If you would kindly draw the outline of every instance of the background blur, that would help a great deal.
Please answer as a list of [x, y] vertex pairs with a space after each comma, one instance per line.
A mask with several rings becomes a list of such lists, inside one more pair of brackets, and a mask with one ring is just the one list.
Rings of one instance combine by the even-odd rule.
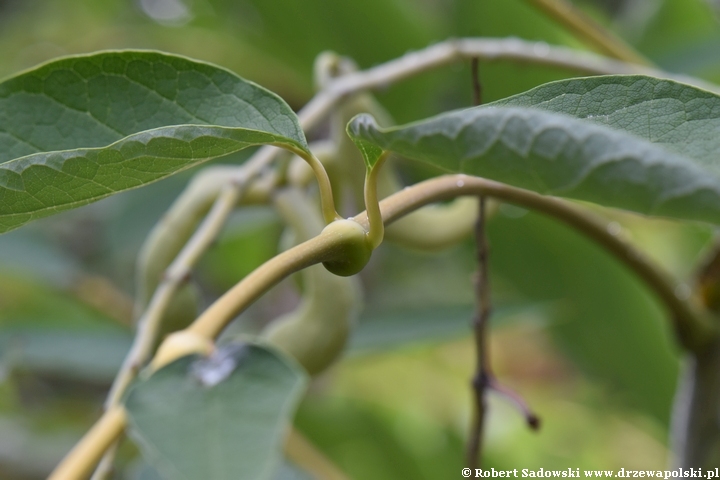
[[[496, 306], [491, 352], [498, 376], [524, 396], [544, 420], [540, 434], [528, 433], [521, 418], [503, 400], [492, 397], [485, 456], [487, 468], [663, 468], [666, 464], [669, 414], [679, 366], [678, 354], [660, 306], [636, 280], [599, 249], [561, 225], [518, 208], [501, 206], [490, 221], [493, 296]], [[101, 402], [130, 342], [134, 260], [148, 232], [196, 170], [37, 222], [0, 237], [0, 479], [42, 479], [99, 415]], [[363, 69], [452, 36], [514, 36], [583, 49], [582, 43], [521, 0], [303, 0], [0, 0], [0, 75], [4, 76], [61, 55], [121, 48], [159, 49], [220, 64], [280, 94], [296, 109], [312, 97], [312, 65], [316, 54], [329, 49], [354, 58]], [[473, 245], [470, 241], [447, 251], [426, 255], [383, 244], [363, 276], [368, 306], [345, 359], [314, 383], [295, 420], [301, 429], [355, 479], [459, 479], [471, 399], [468, 387], [474, 356], [469, 330], [472, 302]], [[720, 82], [720, 5], [710, 0], [590, 0], [573, 2], [663, 68]], [[238, 212], [196, 273], [207, 304], [274, 253], [283, 227], [272, 210], [256, 208]], [[627, 236], [680, 279], [689, 279], [713, 232], [709, 226], [647, 219], [614, 211], [597, 211], [619, 223]], [[471, 104], [470, 66], [462, 65], [423, 75], [377, 94], [399, 123]], [[501, 98], [571, 74], [562, 70], [497, 62], [480, 66], [485, 102]], [[252, 322], [291, 308], [298, 298], [290, 282], [277, 288], [246, 316]], [[124, 445], [122, 479], [146, 478], [130, 444]], [[414, 182], [429, 173], [406, 164], [403, 175]], [[225, 161], [241, 162], [246, 154]]]

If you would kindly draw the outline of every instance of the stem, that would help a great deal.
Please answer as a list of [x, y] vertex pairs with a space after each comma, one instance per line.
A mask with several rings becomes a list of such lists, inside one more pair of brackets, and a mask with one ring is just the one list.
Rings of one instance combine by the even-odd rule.
[[[300, 273], [302, 280], [302, 300], [295, 309], [274, 319], [260, 333], [261, 337], [295, 359], [313, 377], [324, 370], [340, 356], [345, 345], [352, 325], [360, 309], [361, 297], [359, 279], [334, 275], [321, 265], [314, 265], [305, 269]], [[277, 211], [293, 233], [295, 243], [307, 241], [320, 234], [325, 225], [312, 200], [305, 191], [294, 187], [278, 189], [274, 197], [274, 203]]]
[[384, 226], [377, 193], [378, 173], [388, 157], [390, 153], [385, 152], [379, 158], [373, 167], [367, 169], [364, 190], [364, 198], [369, 225], [367, 237], [373, 249], [377, 248], [382, 243], [384, 236]]
[[251, 273], [222, 296], [206, 310], [200, 316], [188, 329], [192, 333], [210, 339], [217, 337], [227, 324], [264, 293], [289, 275], [309, 266], [331, 259], [334, 251], [341, 245], [342, 238], [321, 234], [312, 239], [277, 255]]
[[285, 447], [285, 452], [288, 458], [294, 463], [310, 474], [317, 480], [350, 480], [347, 476], [320, 451], [301, 433], [296, 428], [292, 427], [289, 432]]
[[308, 162], [314, 173], [318, 182], [320, 194], [321, 207], [324, 220], [328, 224], [334, 221], [342, 218], [336, 211], [333, 198], [331, 183], [326, 170], [320, 161], [311, 153], [297, 149], [293, 152]]
[[488, 247], [485, 229], [485, 196], [478, 196], [478, 215], [475, 230], [475, 236], [477, 253], [478, 273], [476, 288], [477, 311], [473, 323], [476, 354], [476, 361], [475, 374], [471, 383], [473, 388], [474, 396], [474, 405], [473, 422], [467, 449], [468, 466], [474, 471], [481, 465], [481, 456], [482, 440], [486, 410], [485, 393], [488, 386], [490, 371], [487, 335], [487, 328], [491, 312], [490, 293], [488, 269]]
[[[668, 310], [680, 344], [689, 351], [699, 351], [718, 335], [718, 327], [709, 320], [702, 308], [688, 300], [681, 300], [675, 293], [675, 286], [669, 277], [642, 253], [628, 243], [609, 233], [607, 222], [565, 201], [480, 178], [460, 174], [439, 177], [417, 184], [383, 200], [380, 204], [385, 225], [425, 205], [463, 195], [485, 195], [547, 214], [565, 223], [603, 248], [636, 274], [656, 295]], [[366, 213], [354, 217], [360, 223], [367, 225]]]
[[570, 30], [578, 37], [608, 56], [630, 63], [645, 65], [650, 65], [649, 61], [622, 40], [605, 29], [565, 0], [526, 0], [531, 4]]
[[122, 433], [127, 421], [127, 414], [124, 408], [120, 406], [108, 409], [98, 422], [93, 426], [73, 449], [61, 462], [47, 480], [77, 480], [87, 478], [105, 451], [112, 446]]
[[489, 272], [489, 250], [486, 232], [486, 199], [482, 195], [478, 197], [478, 214], [475, 230], [478, 270], [476, 289], [477, 311], [473, 322], [476, 353], [476, 363], [475, 374], [471, 383], [474, 394], [474, 403], [473, 422], [467, 448], [468, 465], [473, 471], [481, 465], [481, 456], [482, 450], [485, 418], [487, 413], [486, 396], [487, 391], [494, 391], [508, 400], [520, 411], [529, 427], [534, 430], [539, 429], [539, 418], [535, 415], [521, 396], [498, 382], [494, 375], [491, 367], [488, 337], [489, 324], [492, 308], [490, 293]]

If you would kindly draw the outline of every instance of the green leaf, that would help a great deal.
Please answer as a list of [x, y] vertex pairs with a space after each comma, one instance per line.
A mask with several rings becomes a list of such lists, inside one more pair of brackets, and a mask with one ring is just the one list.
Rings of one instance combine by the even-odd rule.
[[180, 57], [148, 51], [118, 51], [66, 58], [51, 62], [0, 83], [0, 204], [0, 232], [8, 231], [32, 220], [94, 201], [120, 191], [141, 186], [197, 164], [253, 145], [272, 144], [306, 151], [306, 140], [295, 115], [286, 103], [276, 95], [221, 68]]
[[[130, 435], [140, 447], [146, 460], [166, 478], [190, 480], [204, 478], [235, 480], [271, 479], [280, 461], [284, 434], [307, 382], [306, 375], [294, 364], [270, 350], [256, 345], [245, 345], [221, 348], [211, 364], [196, 357], [185, 357], [156, 372], [147, 380], [138, 384], [129, 394], [127, 405], [130, 416]], [[222, 378], [223, 369], [229, 365], [232, 370], [226, 378]]]
[[[273, 478], [273, 480], [313, 480], [310, 476], [303, 471], [291, 464], [284, 462], [278, 469], [276, 474]], [[153, 468], [149, 465], [143, 463], [139, 468], [135, 476], [130, 478], [134, 480], [166, 480], [166, 478], [162, 476]]]
[[720, 97], [700, 89], [671, 81], [642, 76], [607, 76], [554, 82], [490, 105], [452, 112], [404, 126], [382, 129], [369, 116], [357, 116], [348, 126], [349, 135], [359, 144], [369, 166], [377, 162], [377, 150], [368, 149], [365, 144], [370, 142], [382, 149], [432, 164], [446, 171], [481, 176], [538, 192], [589, 201], [642, 213], [720, 223], [720, 163], [715, 160], [720, 147]]

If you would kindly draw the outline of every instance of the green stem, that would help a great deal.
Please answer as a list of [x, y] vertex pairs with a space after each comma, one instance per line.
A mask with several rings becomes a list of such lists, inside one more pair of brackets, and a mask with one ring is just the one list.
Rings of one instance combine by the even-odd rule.
[[368, 218], [369, 226], [367, 237], [370, 244], [373, 249], [377, 248], [382, 242], [384, 237], [384, 226], [382, 214], [380, 209], [377, 191], [378, 179], [378, 174], [390, 153], [386, 152], [382, 154], [373, 167], [367, 169], [364, 190], [364, 199]]
[[209, 339], [216, 338], [228, 323], [269, 289], [291, 274], [310, 266], [331, 259], [340, 245], [342, 238], [321, 234], [312, 239], [277, 255], [251, 273], [222, 296], [204, 312], [188, 329], [193, 333]]
[[293, 149], [293, 152], [305, 160], [311, 167], [317, 179], [320, 193], [321, 208], [324, 220], [328, 224], [335, 220], [343, 218], [336, 211], [334, 203], [331, 183], [327, 172], [320, 161], [310, 152], [299, 149]]

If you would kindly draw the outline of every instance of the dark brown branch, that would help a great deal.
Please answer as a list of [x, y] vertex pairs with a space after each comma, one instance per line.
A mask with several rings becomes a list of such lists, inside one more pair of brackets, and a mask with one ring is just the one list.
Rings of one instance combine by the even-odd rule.
[[479, 211], [475, 229], [477, 252], [478, 272], [476, 284], [476, 292], [477, 306], [476, 315], [473, 323], [476, 352], [476, 361], [475, 374], [472, 380], [472, 386], [474, 394], [474, 406], [473, 421], [467, 448], [467, 457], [468, 465], [473, 471], [480, 466], [484, 422], [486, 410], [485, 393], [490, 384], [491, 377], [487, 344], [487, 326], [491, 311], [488, 268], [487, 264], [488, 254], [488, 247], [485, 232], [485, 219], [486, 213], [484, 196], [479, 196]]
[[487, 391], [494, 391], [508, 400], [520, 411], [529, 427], [533, 430], [538, 430], [540, 426], [540, 419], [530, 408], [525, 400], [517, 393], [511, 389], [499, 383], [492, 373], [489, 354], [488, 337], [489, 322], [492, 311], [488, 268], [488, 245], [486, 233], [486, 200], [484, 196], [479, 196], [478, 218], [476, 223], [475, 230], [478, 270], [476, 285], [476, 313], [473, 324], [476, 353], [476, 360], [475, 373], [471, 383], [474, 396], [474, 409], [471, 429], [467, 447], [467, 459], [468, 465], [473, 471], [481, 466], [481, 457], [485, 419], [487, 411], [486, 396]]
[[477, 106], [482, 104], [482, 86], [480, 82], [479, 75], [479, 60], [477, 57], [473, 57], [471, 63], [472, 80], [473, 88], [473, 105]]

